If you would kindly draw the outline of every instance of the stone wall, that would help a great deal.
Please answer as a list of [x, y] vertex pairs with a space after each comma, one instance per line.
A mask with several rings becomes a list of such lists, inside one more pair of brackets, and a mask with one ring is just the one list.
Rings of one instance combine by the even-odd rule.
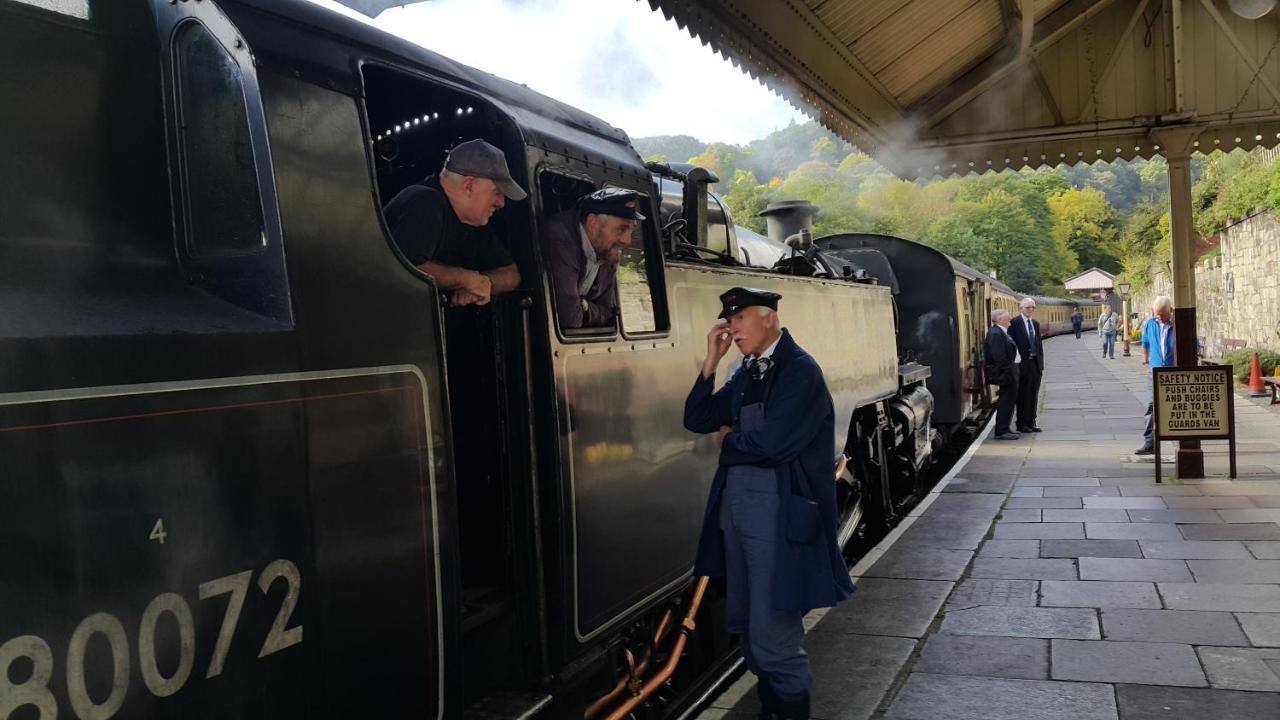
[[[1196, 264], [1197, 334], [1202, 340], [1205, 356], [1219, 357], [1225, 348], [1243, 341], [1248, 348], [1263, 348], [1280, 352], [1280, 220], [1273, 214], [1263, 212], [1245, 219], [1227, 228], [1220, 238], [1220, 254]], [[1134, 294], [1131, 309], [1147, 317], [1153, 297], [1162, 294], [1172, 295], [1172, 283], [1166, 268], [1153, 266], [1150, 271], [1153, 286]], [[1133, 327], [1138, 327], [1138, 321], [1133, 321]]]

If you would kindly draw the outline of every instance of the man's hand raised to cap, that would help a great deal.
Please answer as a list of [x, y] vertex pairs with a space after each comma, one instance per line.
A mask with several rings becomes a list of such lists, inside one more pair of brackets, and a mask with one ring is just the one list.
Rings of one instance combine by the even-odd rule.
[[703, 377], [711, 377], [715, 373], [720, 361], [728, 351], [733, 342], [731, 333], [726, 320], [720, 318], [707, 333], [707, 356], [703, 364], [702, 373]]

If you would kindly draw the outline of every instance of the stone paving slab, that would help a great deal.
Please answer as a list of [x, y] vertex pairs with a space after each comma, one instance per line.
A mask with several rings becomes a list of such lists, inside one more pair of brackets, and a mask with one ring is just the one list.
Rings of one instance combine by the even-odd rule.
[[1244, 583], [1248, 584], [1265, 583], [1280, 584], [1280, 560], [1254, 560], [1234, 559], [1232, 560], [1189, 560], [1188, 564], [1196, 582], [1217, 583]]
[[1216, 510], [1210, 509], [1183, 508], [1159, 510], [1154, 509], [1136, 510], [1128, 510], [1128, 521], [1136, 523], [1222, 523], [1223, 519]]
[[958, 580], [972, 558], [974, 553], [968, 550], [913, 546], [896, 546], [887, 551], [862, 577], [874, 577], [937, 580]]
[[818, 627], [826, 631], [868, 635], [885, 635], [918, 638], [923, 635], [953, 587], [953, 583], [940, 581], [865, 577], [857, 583], [857, 591], [849, 599], [827, 613]]
[[1208, 560], [1225, 559], [1249, 559], [1253, 558], [1243, 544], [1237, 541], [1164, 541], [1144, 540], [1139, 542], [1144, 557], [1158, 559], [1183, 559], [1187, 560], [1204, 559]]
[[996, 524], [994, 534], [995, 539], [1084, 539], [1084, 529], [1082, 523], [1023, 523], [1001, 522]]
[[968, 606], [1036, 606], [1038, 599], [1039, 581], [970, 578], [958, 583], [948, 600], [948, 608], [960, 608]]
[[[1247, 499], [1251, 501], [1255, 506], [1262, 508], [1280, 508], [1280, 496], [1270, 495], [1266, 496], [1248, 496]], [[1280, 474], [1280, 467], [1276, 471]], [[1228, 498], [1223, 497], [1224, 500]]]
[[1033, 508], [1006, 508], [1000, 511], [999, 520], [1003, 522], [1032, 523], [1037, 523], [1042, 521], [1042, 510]]
[[1244, 544], [1256, 559], [1280, 559], [1280, 541], [1246, 541]]
[[1108, 640], [1180, 643], [1194, 645], [1249, 646], [1249, 641], [1231, 613], [1223, 612], [1112, 608], [1104, 608], [1101, 613], [1103, 637]]
[[1216, 688], [1280, 692], [1280, 649], [1259, 649], [1200, 647], [1197, 651], [1211, 685]]
[[1070, 559], [1034, 559], [979, 557], [974, 562], [970, 574], [973, 578], [1051, 580], [1073, 580], [1078, 577], [1075, 562]]
[[1013, 487], [1017, 475], [971, 475], [954, 477], [942, 491], [946, 493], [992, 493], [1003, 495]]
[[1280, 585], [1225, 584], [1203, 583], [1158, 583], [1159, 591], [1169, 609], [1230, 611], [1237, 612], [1271, 612], [1280, 613]]
[[1138, 558], [1142, 557], [1138, 541], [1132, 540], [1047, 540], [1041, 541], [1040, 557], [1053, 558], [1105, 557], [1116, 558]]
[[1045, 639], [963, 635], [939, 633], [929, 639], [913, 669], [916, 672], [940, 674], [1032, 679], [1048, 679], [1049, 641]]
[[1044, 581], [1041, 585], [1041, 597], [1040, 604], [1046, 607], [1100, 608], [1109, 607], [1158, 609], [1162, 607], [1160, 597], [1153, 583], [1143, 582], [1052, 581]]
[[912, 673], [890, 707], [886, 717], [898, 720], [1009, 720], [1119, 720], [1112, 686], [1104, 684], [966, 677]]
[[898, 540], [895, 546], [927, 546], [967, 550], [975, 550], [981, 542], [989, 527], [989, 522], [975, 522], [972, 518], [958, 517], [950, 518], [927, 515], [911, 526]]
[[[1091, 509], [1166, 509], [1166, 499], [1161, 497], [1089, 497], [1083, 499], [1083, 508]], [[1128, 521], [1127, 517], [1119, 522]]]
[[1130, 522], [1126, 510], [1117, 508], [1099, 509], [1054, 509], [1044, 510], [1043, 522], [1049, 522]]
[[[1118, 487], [1110, 486], [1106, 487], [1054, 487], [1032, 488], [1021, 488], [1029, 491], [1039, 489], [1042, 497], [1118, 497], [1120, 492]], [[1015, 488], [1013, 496], [1017, 496], [1019, 488]]]
[[[1034, 558], [1041, 557], [1041, 545], [1043, 541], [1034, 539], [1028, 540], [999, 540], [993, 539], [985, 542], [981, 547], [978, 557]], [[1246, 557], [1251, 557], [1246, 552]]]
[[1195, 579], [1188, 570], [1187, 562], [1182, 560], [1109, 558], [1085, 557], [1079, 559], [1080, 579], [1087, 580], [1191, 582]]
[[992, 518], [1000, 509], [1004, 501], [1004, 494], [958, 493], [938, 495], [930, 509], [935, 513], [949, 515], [957, 513], [976, 516], [989, 514]]
[[1040, 477], [1028, 476], [1023, 474], [1017, 482], [1017, 486], [1045, 486], [1068, 487], [1099, 487], [1099, 481], [1095, 478], [1087, 478], [1079, 477], [1075, 478], [1055, 477]]
[[914, 640], [891, 637], [853, 636], [835, 633], [814, 632], [805, 640], [806, 651], [810, 654], [814, 691], [811, 701], [811, 713], [814, 718], [861, 720], [871, 717], [898, 674], [898, 669], [907, 661], [915, 646]]
[[1035, 508], [1044, 509], [1079, 509], [1083, 507], [1081, 497], [1010, 497], [1004, 507], [1012, 509]]
[[1105, 641], [1084, 641], [1056, 639], [1051, 642], [1051, 677], [1056, 680], [1066, 680], [1199, 687], [1208, 685], [1195, 652], [1191, 645], [1170, 643]]
[[1218, 512], [1224, 521], [1230, 523], [1256, 523], [1263, 522], [1280, 523], [1280, 508], [1247, 508], [1245, 509], [1223, 509]]
[[1089, 639], [1101, 639], [1097, 616], [1093, 610], [1082, 608], [1058, 608], [1003, 606], [978, 606], [961, 608], [949, 608], [941, 626], [941, 631], [955, 634], [1023, 637]]
[[1165, 497], [1161, 499], [1169, 509], [1244, 509], [1256, 507], [1250, 497], [1236, 496], [1204, 496], [1198, 497], [1191, 496], [1187, 497]]
[[1280, 695], [1274, 694], [1199, 688], [1158, 687], [1122, 684], [1115, 687], [1120, 715], [1125, 720], [1274, 720], [1280, 717]]
[[1091, 539], [1167, 540], [1181, 540], [1183, 536], [1176, 525], [1170, 524], [1144, 523], [1086, 523], [1086, 536]]
[[[1236, 613], [1235, 616], [1248, 639], [1252, 645], [1260, 647], [1280, 647], [1280, 614], [1262, 613]], [[1212, 643], [1222, 645], [1226, 643]]]
[[1179, 529], [1184, 538], [1190, 540], [1280, 540], [1280, 525], [1273, 523], [1259, 523], [1257, 524], [1194, 524], [1180, 525]]

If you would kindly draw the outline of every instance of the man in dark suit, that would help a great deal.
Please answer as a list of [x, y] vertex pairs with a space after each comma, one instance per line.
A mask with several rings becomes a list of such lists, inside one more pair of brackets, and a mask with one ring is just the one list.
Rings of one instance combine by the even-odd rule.
[[1009, 335], [1010, 315], [1006, 310], [996, 309], [991, 312], [992, 325], [988, 330], [984, 343], [984, 356], [986, 383], [999, 386], [999, 394], [997, 402], [995, 437], [1000, 440], [1017, 440], [1020, 435], [1011, 431], [1010, 425], [1016, 400], [1018, 396], [1020, 356], [1019, 350]]
[[[776, 310], [781, 296], [770, 291], [737, 287], [721, 294], [722, 310], [707, 336], [707, 356], [685, 404], [684, 426], [694, 433], [718, 433], [719, 462], [704, 518], [694, 573], [726, 578], [725, 620], [730, 633], [738, 635], [745, 663], [758, 679], [763, 719], [808, 720], [811, 680], [808, 659], [802, 647], [805, 611], [834, 605], [854, 592], [837, 540], [837, 514], [834, 482], [835, 432], [833, 402], [817, 362], [781, 327]], [[731, 365], [722, 388], [715, 390], [716, 369], [733, 344], [743, 356]]]
[[1016, 345], [1022, 360], [1019, 372], [1017, 414], [1017, 432], [1038, 432], [1042, 430], [1036, 424], [1038, 397], [1043, 371], [1043, 348], [1039, 322], [1032, 317], [1036, 308], [1035, 300], [1026, 296], [1019, 303], [1020, 315], [1014, 318], [1009, 326], [1008, 333]]

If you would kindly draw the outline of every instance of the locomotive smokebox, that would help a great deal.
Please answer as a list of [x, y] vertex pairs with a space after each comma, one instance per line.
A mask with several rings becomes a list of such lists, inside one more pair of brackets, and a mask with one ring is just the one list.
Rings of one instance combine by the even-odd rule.
[[767, 234], [770, 239], [785, 243], [788, 238], [805, 230], [812, 234], [813, 217], [820, 211], [818, 207], [804, 200], [783, 200], [769, 203], [758, 215], [766, 219], [767, 225]]

